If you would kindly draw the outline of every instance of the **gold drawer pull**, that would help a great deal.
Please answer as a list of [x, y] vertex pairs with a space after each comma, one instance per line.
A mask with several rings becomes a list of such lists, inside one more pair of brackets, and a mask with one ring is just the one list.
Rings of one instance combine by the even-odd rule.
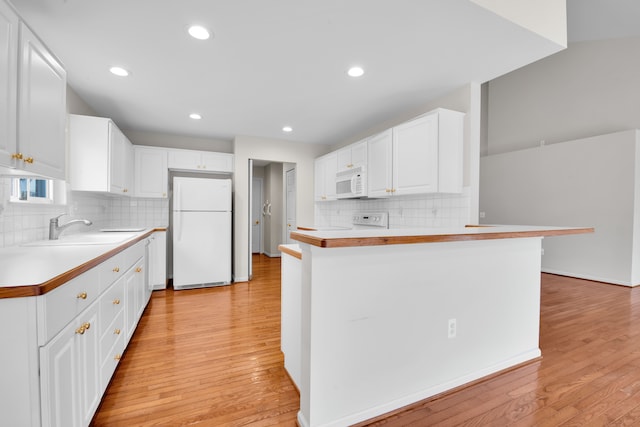
[[114, 305], [119, 305], [120, 303], [120, 299], [118, 299], [116, 298], [113, 302]]
[[87, 298], [87, 294], [86, 292], [82, 292], [77, 295], [77, 299], [81, 299], [86, 300]]
[[119, 335], [121, 332], [122, 331], [118, 328], [117, 328], [114, 330], [114, 334]]
[[12, 159], [16, 159], [19, 160], [23, 159], [23, 154], [21, 153], [15, 153], [11, 155]]
[[142, 268], [140, 267], [138, 267], [134, 270], [138, 273], [142, 271]]
[[78, 334], [83, 335], [86, 331], [90, 329], [90, 325], [91, 326], [89, 322], [84, 322], [80, 327], [75, 330], [76, 334]]
[[117, 273], [118, 272], [120, 271], [119, 267], [114, 267], [112, 271]]
[[118, 355], [114, 356], [114, 360], [118, 361], [121, 360], [121, 356], [122, 358], [121, 354], [116, 354]]
[[24, 159], [24, 162], [27, 163], [32, 164], [34, 161], [35, 160], [31, 157], [26, 157], [28, 158]]

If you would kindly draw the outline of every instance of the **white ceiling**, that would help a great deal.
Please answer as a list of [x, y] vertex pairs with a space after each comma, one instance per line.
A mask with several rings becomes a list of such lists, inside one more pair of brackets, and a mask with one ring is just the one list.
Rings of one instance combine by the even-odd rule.
[[[123, 130], [148, 131], [231, 141], [236, 134], [313, 143], [336, 144], [383, 121], [418, 108], [430, 100], [472, 81], [484, 82], [544, 56], [551, 50], [540, 38], [467, 0], [321, 0], [179, 0], [11, 0], [25, 20], [66, 65], [69, 84], [99, 115], [112, 118]], [[587, 14], [607, 15], [608, 0], [568, 0], [572, 11], [578, 3], [588, 5]], [[215, 36], [207, 41], [197, 41], [187, 36], [186, 27], [195, 22], [210, 28]], [[348, 78], [345, 71], [354, 63], [365, 67], [365, 75], [359, 79]], [[570, 17], [568, 21], [582, 40], [591, 27]], [[120, 65], [132, 71], [128, 78], [118, 78], [107, 72], [111, 65]], [[638, 0], [615, 0], [637, 10]], [[192, 111], [202, 114], [202, 121], [193, 121], [187, 117]], [[287, 135], [280, 130], [286, 124], [295, 130]]]

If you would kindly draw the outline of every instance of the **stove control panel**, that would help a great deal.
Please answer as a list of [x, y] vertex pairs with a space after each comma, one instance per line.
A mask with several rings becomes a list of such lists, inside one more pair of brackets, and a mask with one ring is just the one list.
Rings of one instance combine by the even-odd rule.
[[358, 212], [353, 215], [352, 219], [352, 223], [354, 226], [365, 227], [377, 227], [388, 228], [388, 212]]

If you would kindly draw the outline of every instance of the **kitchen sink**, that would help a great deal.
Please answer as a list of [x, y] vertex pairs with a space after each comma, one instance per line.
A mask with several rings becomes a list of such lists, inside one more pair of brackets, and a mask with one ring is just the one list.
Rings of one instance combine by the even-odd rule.
[[32, 242], [21, 245], [23, 246], [61, 246], [84, 245], [100, 245], [117, 244], [123, 242], [132, 238], [140, 233], [128, 232], [103, 232], [99, 233], [84, 233], [62, 236], [56, 240], [45, 240]]

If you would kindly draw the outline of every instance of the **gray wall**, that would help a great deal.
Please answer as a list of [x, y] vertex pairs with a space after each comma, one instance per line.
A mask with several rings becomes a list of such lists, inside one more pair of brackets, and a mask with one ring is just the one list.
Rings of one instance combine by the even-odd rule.
[[640, 127], [640, 37], [573, 43], [565, 50], [489, 82], [488, 87], [487, 142], [480, 152], [492, 154], [539, 146], [542, 139], [547, 144], [605, 134]]

